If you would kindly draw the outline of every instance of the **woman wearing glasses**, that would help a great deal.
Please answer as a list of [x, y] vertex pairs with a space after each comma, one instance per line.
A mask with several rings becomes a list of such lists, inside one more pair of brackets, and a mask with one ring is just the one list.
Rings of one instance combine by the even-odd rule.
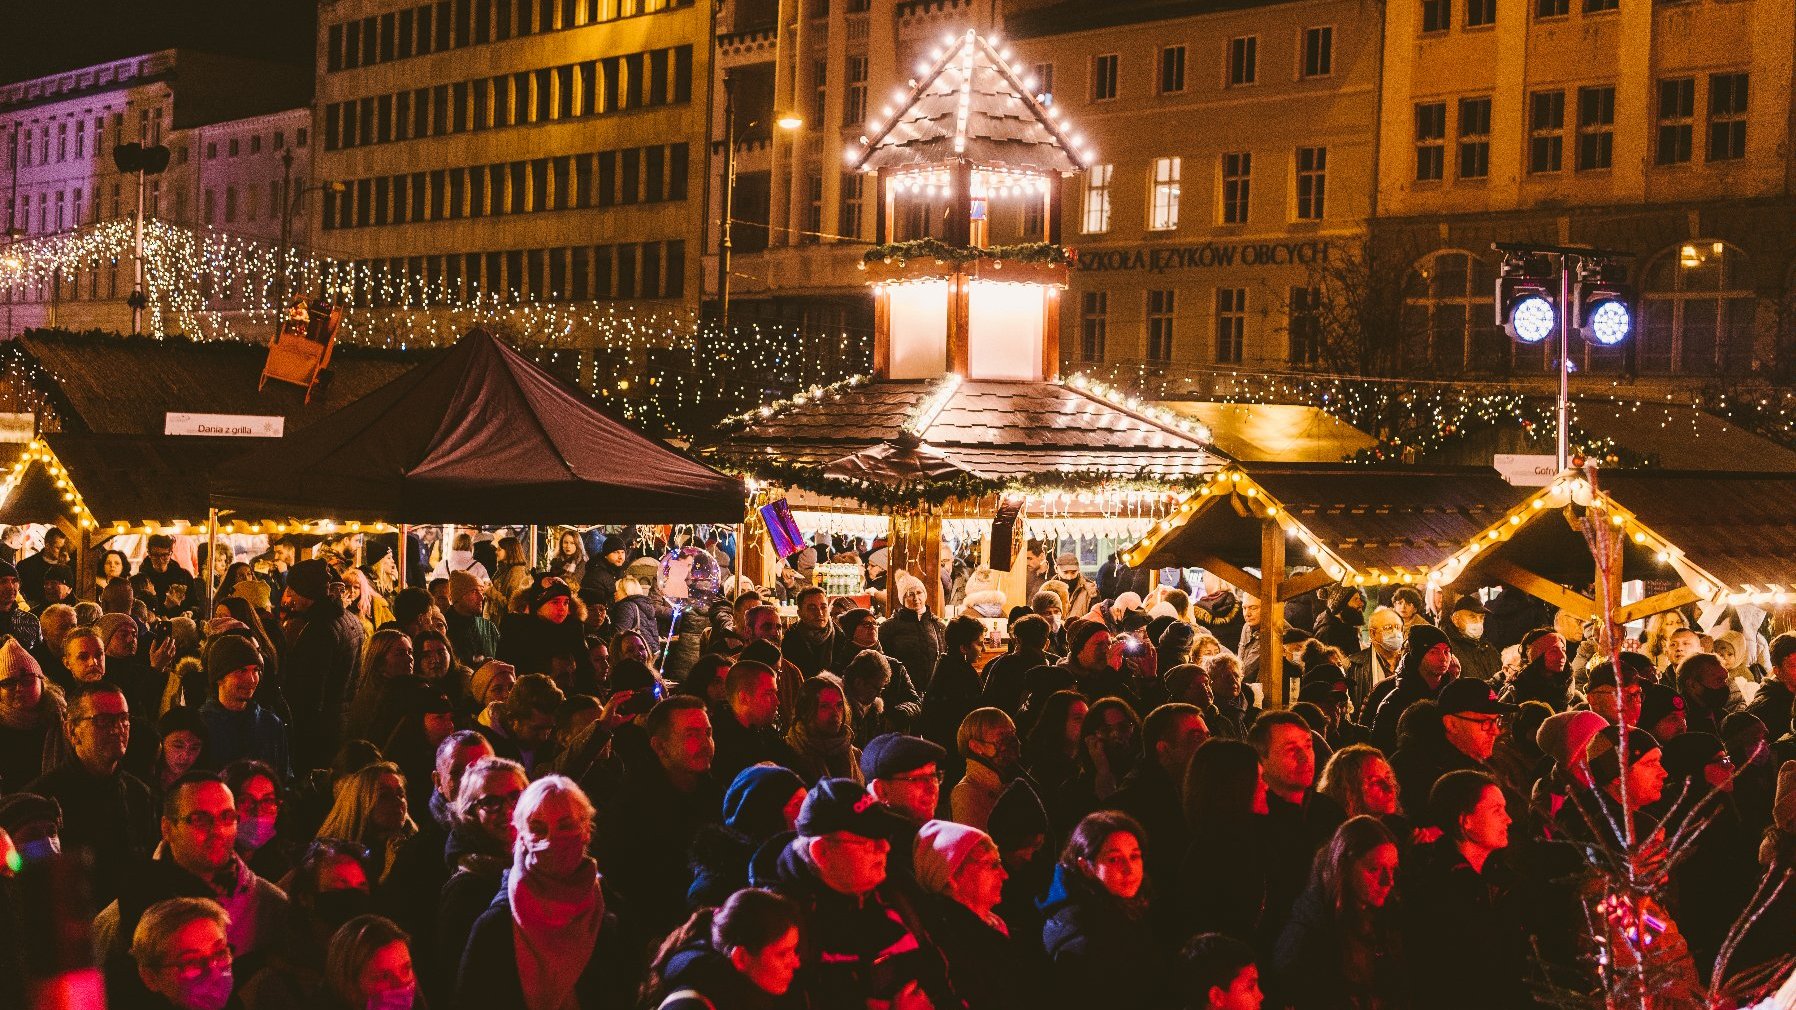
[[222, 1010], [235, 1005], [232, 949], [227, 938], [229, 919], [223, 908], [209, 899], [175, 897], [150, 906], [138, 923], [129, 949], [144, 991], [125, 996], [130, 1010]]

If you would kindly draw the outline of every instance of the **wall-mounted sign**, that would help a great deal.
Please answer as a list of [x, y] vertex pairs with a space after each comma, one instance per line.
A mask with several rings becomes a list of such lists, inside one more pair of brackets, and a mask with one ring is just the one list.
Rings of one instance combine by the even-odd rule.
[[1558, 473], [1557, 456], [1538, 454], [1496, 454], [1493, 459], [1493, 466], [1506, 481], [1514, 486], [1541, 487], [1550, 485]]
[[1158, 273], [1176, 270], [1245, 267], [1264, 267], [1314, 264], [1327, 259], [1329, 243], [1323, 239], [1290, 242], [1224, 243], [1203, 243], [1198, 245], [1120, 249], [1083, 250], [1078, 252], [1076, 268], [1080, 271], [1118, 271], [1141, 270]]
[[165, 435], [277, 438], [284, 436], [284, 416], [230, 415], [195, 413], [167, 412], [165, 416]]

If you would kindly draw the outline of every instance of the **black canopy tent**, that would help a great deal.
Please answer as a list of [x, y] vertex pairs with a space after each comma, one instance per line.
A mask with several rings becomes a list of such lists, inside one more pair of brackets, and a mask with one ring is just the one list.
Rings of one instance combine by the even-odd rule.
[[476, 524], [673, 522], [734, 524], [743, 520], [746, 499], [742, 482], [692, 460], [601, 411], [489, 333], [473, 329], [445, 353], [268, 448], [233, 459], [218, 469], [211, 489], [214, 508], [258, 515], [330, 516], [339, 521]]

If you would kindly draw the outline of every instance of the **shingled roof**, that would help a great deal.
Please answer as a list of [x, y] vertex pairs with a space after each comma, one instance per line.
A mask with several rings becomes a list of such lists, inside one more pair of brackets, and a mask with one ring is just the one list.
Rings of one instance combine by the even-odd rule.
[[1228, 461], [1196, 435], [1155, 419], [1146, 409], [1135, 410], [1058, 382], [959, 380], [937, 405], [941, 382], [882, 380], [841, 387], [772, 410], [736, 431], [710, 441], [701, 451], [719, 462], [752, 470], [757, 463], [807, 466], [827, 464], [858, 451], [914, 436], [968, 473], [996, 482], [1054, 470], [1087, 475], [1190, 477], [1209, 473]]
[[1084, 159], [1045, 105], [1029, 92], [1001, 54], [985, 39], [970, 31], [959, 37], [932, 64], [891, 119], [880, 127], [853, 166], [867, 171], [941, 166], [962, 160], [983, 167], [1068, 175], [1084, 168]]
[[[147, 521], [162, 523], [201, 523], [207, 518], [209, 477], [218, 464], [242, 454], [270, 448], [277, 440], [147, 435], [50, 434], [41, 439], [53, 458], [33, 460], [5, 484], [0, 500], [0, 524], [53, 523], [62, 518], [76, 524], [83, 505], [98, 529], [111, 532], [120, 524], [135, 530]], [[50, 466], [60, 464], [68, 487], [58, 487]], [[79, 496], [76, 503], [64, 498], [71, 492]]]
[[275, 381], [257, 390], [267, 351], [266, 346], [226, 341], [199, 342], [170, 338], [124, 337], [31, 331], [8, 343], [6, 353], [17, 355], [36, 387], [48, 397], [63, 431], [161, 436], [167, 412], [284, 416], [288, 432], [301, 429], [403, 374], [432, 352], [400, 354], [339, 346], [327, 379], [306, 403], [304, 388]]

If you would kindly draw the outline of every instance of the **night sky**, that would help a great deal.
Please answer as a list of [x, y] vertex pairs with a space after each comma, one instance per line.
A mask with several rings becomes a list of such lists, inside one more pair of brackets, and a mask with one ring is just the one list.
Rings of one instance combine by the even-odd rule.
[[302, 64], [312, 62], [314, 13], [318, 0], [0, 0], [0, 81], [13, 81], [159, 49], [180, 46]]

